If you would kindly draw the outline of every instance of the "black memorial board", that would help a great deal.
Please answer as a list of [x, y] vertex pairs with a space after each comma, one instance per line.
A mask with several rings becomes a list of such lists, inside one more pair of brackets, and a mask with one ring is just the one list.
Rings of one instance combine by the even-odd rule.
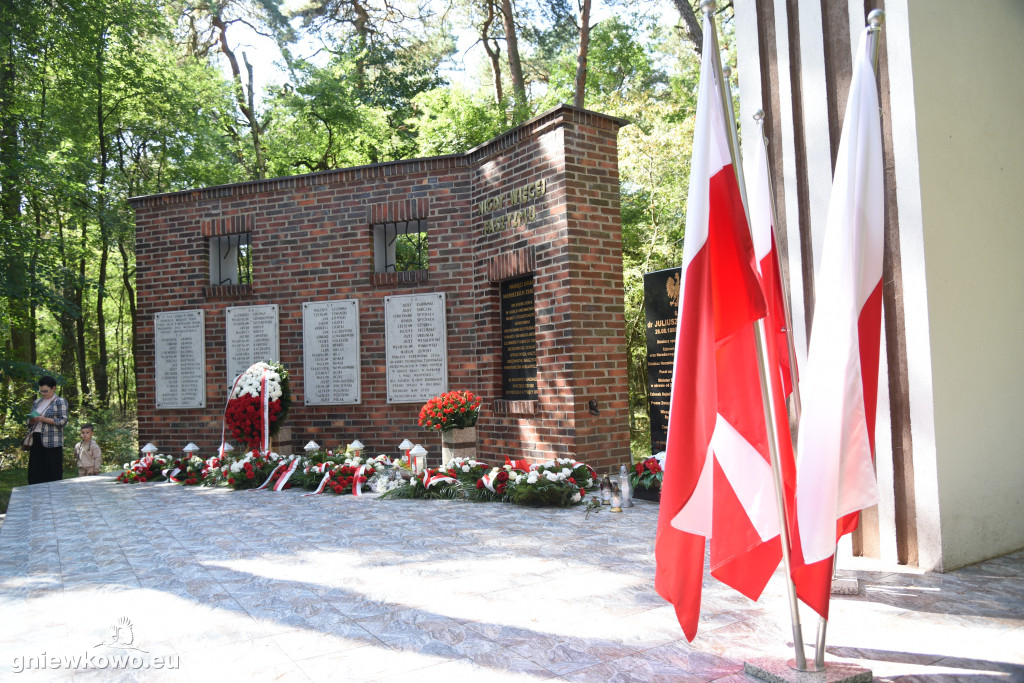
[[533, 275], [525, 277], [503, 281], [501, 285], [502, 372], [502, 398], [509, 400], [537, 400], [537, 351]]
[[653, 454], [666, 449], [669, 407], [673, 369], [680, 288], [681, 268], [673, 268], [644, 274], [645, 315], [647, 352], [650, 428]]

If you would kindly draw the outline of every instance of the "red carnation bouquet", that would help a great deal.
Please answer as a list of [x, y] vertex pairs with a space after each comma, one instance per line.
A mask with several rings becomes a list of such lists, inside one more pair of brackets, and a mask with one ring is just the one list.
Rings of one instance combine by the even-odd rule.
[[252, 365], [238, 378], [233, 387], [225, 413], [225, 423], [234, 438], [246, 443], [251, 451], [260, 451], [263, 447], [264, 401], [268, 401], [266, 411], [269, 421], [269, 436], [274, 437], [283, 425], [292, 401], [287, 372], [281, 364], [260, 362]]
[[663, 478], [663, 470], [657, 458], [652, 456], [644, 459], [634, 464], [633, 469], [630, 473], [630, 480], [634, 490], [638, 488], [655, 489], [660, 489]]
[[469, 391], [451, 391], [431, 399], [421, 408], [418, 424], [423, 427], [440, 431], [446, 431], [474, 426], [477, 421], [482, 400]]

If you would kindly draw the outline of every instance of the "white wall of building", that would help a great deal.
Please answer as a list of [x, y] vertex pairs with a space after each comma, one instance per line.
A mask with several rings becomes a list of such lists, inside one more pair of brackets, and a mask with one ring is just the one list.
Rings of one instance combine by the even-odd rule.
[[[941, 531], [941, 567], [947, 570], [1024, 547], [1024, 291], [1024, 81], [1019, 74], [1019, 44], [1024, 32], [1024, 4], [1008, 0], [990, 0], [966, 5], [952, 0], [911, 0], [906, 3], [916, 131], [931, 378], [934, 424], [934, 454], [938, 483], [938, 512]], [[916, 437], [914, 445], [915, 470], [928, 449], [919, 452]], [[908, 356], [928, 350], [911, 346], [908, 320]], [[894, 137], [898, 136], [902, 121], [894, 120]], [[917, 499], [919, 517], [926, 500]], [[888, 29], [896, 18], [890, 11]]]

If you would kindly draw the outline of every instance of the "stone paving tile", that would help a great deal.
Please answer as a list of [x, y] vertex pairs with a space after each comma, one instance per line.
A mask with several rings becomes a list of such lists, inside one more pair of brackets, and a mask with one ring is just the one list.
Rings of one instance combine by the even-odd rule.
[[[102, 645], [120, 619], [128, 618], [143, 656], [175, 656], [179, 669], [47, 669], [18, 680], [321, 681], [544, 681], [752, 681], [741, 672], [744, 658], [793, 656], [784, 584], [776, 577], [756, 604], [706, 576], [698, 638], [687, 644], [672, 610], [654, 591], [653, 539], [658, 507], [644, 501], [622, 515], [437, 501], [383, 501], [330, 495], [302, 498], [297, 491], [241, 493], [163, 484], [117, 485], [109, 475], [15, 489], [0, 531], [0, 680], [10, 676], [16, 659], [44, 653], [119, 652], [116, 646]], [[827, 659], [870, 667], [878, 680], [938, 683], [1024, 680], [1024, 551], [943, 575], [906, 571], [846, 570], [861, 581], [860, 595], [833, 598]], [[803, 611], [805, 641], [813, 640], [816, 617]]]

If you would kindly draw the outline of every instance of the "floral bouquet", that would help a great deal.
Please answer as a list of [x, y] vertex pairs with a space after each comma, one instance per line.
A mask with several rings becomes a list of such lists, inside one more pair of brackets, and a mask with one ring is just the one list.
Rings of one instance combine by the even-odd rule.
[[275, 436], [285, 421], [292, 401], [287, 372], [280, 363], [270, 363], [261, 362], [251, 365], [236, 381], [231, 392], [225, 414], [225, 420], [227, 427], [235, 438], [245, 442], [252, 451], [260, 451], [263, 447], [264, 400], [269, 421], [269, 436]]
[[317, 462], [319, 453], [304, 461], [292, 479], [306, 488], [320, 492], [328, 490], [340, 495], [355, 493], [356, 483], [365, 483], [382, 468], [386, 467], [390, 460], [384, 455], [366, 460], [360, 457], [338, 456], [329, 451], [322, 458], [322, 462]]
[[418, 422], [420, 426], [444, 432], [456, 429], [471, 427], [476, 424], [482, 399], [467, 391], [451, 391], [430, 399], [421, 409]]
[[595, 481], [593, 472], [587, 465], [570, 458], [560, 458], [543, 462], [527, 472], [515, 469], [506, 464], [505, 468], [509, 473], [509, 482], [502, 499], [515, 504], [537, 507], [546, 506], [568, 507], [583, 502], [588, 487], [593, 487]]
[[227, 458], [222, 459], [219, 455], [203, 461], [203, 463], [200, 475], [201, 484], [205, 486], [217, 486], [226, 483], [224, 476], [221, 470], [222, 465], [224, 464], [223, 460], [230, 460]]
[[192, 455], [174, 460], [164, 472], [165, 476], [171, 481], [177, 483], [181, 483], [185, 485], [196, 485], [202, 483], [204, 470], [206, 469], [206, 463], [202, 458]]
[[123, 472], [118, 475], [117, 481], [121, 483], [143, 483], [149, 481], [160, 481], [165, 478], [163, 471], [167, 468], [168, 458], [160, 453], [153, 455], [146, 455], [139, 459], [123, 465]]
[[639, 488], [650, 489], [660, 489], [663, 478], [663, 470], [657, 458], [652, 456], [635, 463], [633, 469], [630, 474], [630, 482], [634, 490]]
[[236, 490], [256, 488], [268, 480], [283, 458], [275, 452], [261, 453], [257, 451], [250, 451], [240, 458], [236, 459], [225, 457], [220, 465], [220, 478]]
[[388, 489], [382, 493], [381, 498], [404, 499], [416, 498], [431, 499], [451, 499], [464, 497], [464, 489], [454, 469], [442, 467], [436, 469], [426, 468], [422, 474], [413, 476], [403, 485]]
[[442, 466], [442, 470], [454, 473], [457, 479], [465, 486], [474, 487], [481, 478], [492, 470], [491, 466], [471, 458], [457, 457]]

